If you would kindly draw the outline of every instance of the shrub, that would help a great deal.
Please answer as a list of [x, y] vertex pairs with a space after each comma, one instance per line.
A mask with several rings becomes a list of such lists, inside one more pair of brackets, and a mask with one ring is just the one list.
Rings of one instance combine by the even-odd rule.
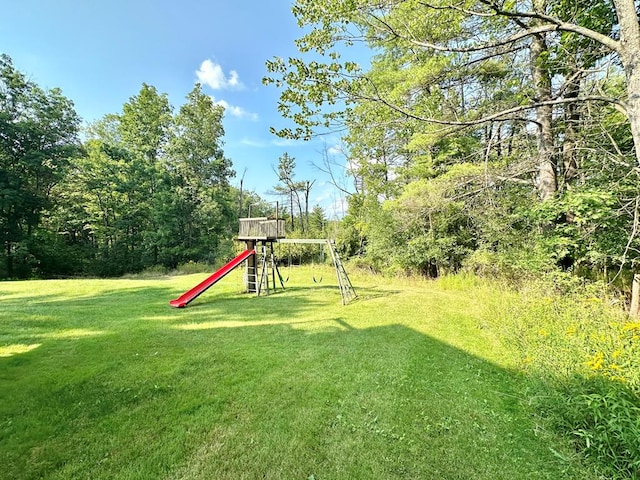
[[168, 269], [160, 264], [155, 266], [151, 266], [146, 268], [142, 271], [138, 273], [132, 274], [127, 274], [123, 275], [123, 278], [149, 278], [149, 279], [161, 277], [167, 275]]
[[208, 273], [212, 272], [216, 269], [208, 264], [204, 263], [189, 261], [190, 262], [179, 264], [178, 267], [171, 274], [184, 275], [199, 273]]

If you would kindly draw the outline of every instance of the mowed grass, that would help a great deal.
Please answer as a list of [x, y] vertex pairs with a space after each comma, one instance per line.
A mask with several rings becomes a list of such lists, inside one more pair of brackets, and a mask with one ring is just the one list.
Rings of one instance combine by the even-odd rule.
[[185, 309], [170, 309], [168, 301], [205, 278], [204, 274], [154, 279], [71, 280], [0, 283], [0, 478], [15, 479], [401, 479], [593, 479], [569, 453], [569, 446], [536, 424], [523, 394], [527, 381], [513, 369], [514, 355], [483, 329], [476, 298], [468, 292], [448, 290], [433, 282], [384, 280], [363, 274], [351, 274], [360, 299], [342, 307], [334, 276], [325, 268], [322, 283], [314, 284], [310, 267], [283, 272], [290, 279], [285, 290], [264, 298], [242, 294], [242, 273], [233, 272]]

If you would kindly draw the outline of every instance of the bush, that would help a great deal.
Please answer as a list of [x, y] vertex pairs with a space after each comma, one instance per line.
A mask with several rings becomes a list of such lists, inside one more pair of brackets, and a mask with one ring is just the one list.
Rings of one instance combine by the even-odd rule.
[[515, 286], [520, 286], [542, 275], [546, 275], [558, 269], [550, 260], [548, 253], [537, 244], [533, 243], [527, 247], [505, 249], [499, 252], [485, 249], [477, 249], [464, 260], [463, 267], [464, 271], [487, 277], [507, 280]]
[[161, 265], [154, 266], [148, 267], [139, 273], [131, 274], [126, 274], [122, 276], [125, 278], [147, 278], [151, 279], [160, 277], [164, 276], [168, 274], [168, 269]]

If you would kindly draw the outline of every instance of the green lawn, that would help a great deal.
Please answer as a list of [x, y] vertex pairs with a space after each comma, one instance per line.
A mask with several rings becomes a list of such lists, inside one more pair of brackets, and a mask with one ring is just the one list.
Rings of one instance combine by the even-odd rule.
[[311, 269], [298, 268], [285, 273], [290, 277], [286, 291], [260, 298], [242, 294], [242, 273], [233, 272], [185, 309], [171, 309], [167, 302], [204, 278], [204, 274], [158, 279], [72, 280], [0, 283], [0, 477], [10, 479], [50, 478], [55, 479], [406, 479], [595, 479], [580, 466], [567, 445], [536, 423], [525, 398], [526, 379], [514, 370], [515, 355], [483, 329], [476, 297], [464, 291], [445, 289], [439, 283], [382, 280], [373, 276], [351, 275], [361, 299], [343, 307], [330, 270], [325, 271], [321, 285], [313, 284]]

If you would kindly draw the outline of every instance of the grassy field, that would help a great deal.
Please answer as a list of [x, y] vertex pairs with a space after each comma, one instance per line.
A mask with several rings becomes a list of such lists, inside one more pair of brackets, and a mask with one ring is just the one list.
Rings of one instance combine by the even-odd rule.
[[361, 298], [343, 307], [330, 270], [324, 271], [322, 284], [313, 284], [311, 269], [298, 268], [286, 273], [290, 278], [286, 291], [259, 298], [241, 293], [242, 275], [235, 271], [185, 309], [171, 309], [167, 302], [204, 278], [205, 274], [149, 279], [31, 281], [0, 284], [0, 478], [15, 479], [393, 479], [582, 479], [597, 478], [581, 466], [568, 445], [536, 423], [524, 394], [527, 382], [515, 367], [515, 354], [484, 328], [478, 298], [466, 291], [444, 288], [438, 283], [386, 280], [355, 273], [351, 278]]

